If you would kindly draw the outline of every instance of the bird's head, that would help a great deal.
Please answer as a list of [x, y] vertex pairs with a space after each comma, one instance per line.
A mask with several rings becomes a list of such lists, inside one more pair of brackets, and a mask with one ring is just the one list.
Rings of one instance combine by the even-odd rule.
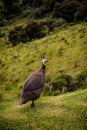
[[48, 59], [46, 57], [42, 57], [42, 63], [44, 66], [47, 61], [48, 63]]

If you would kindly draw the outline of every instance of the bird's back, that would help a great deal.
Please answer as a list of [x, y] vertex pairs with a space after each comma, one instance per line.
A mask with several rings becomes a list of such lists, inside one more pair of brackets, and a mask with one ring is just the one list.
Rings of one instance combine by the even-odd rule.
[[45, 75], [39, 71], [35, 71], [37, 72], [32, 73], [27, 79], [24, 84], [23, 89], [23, 91], [30, 91], [40, 88], [42, 88], [45, 82]]

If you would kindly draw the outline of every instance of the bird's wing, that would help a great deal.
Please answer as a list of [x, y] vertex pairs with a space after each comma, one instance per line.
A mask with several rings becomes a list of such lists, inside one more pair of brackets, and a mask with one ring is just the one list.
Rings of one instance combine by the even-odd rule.
[[23, 91], [30, 91], [38, 89], [43, 87], [43, 86], [45, 82], [45, 76], [39, 75], [41, 74], [33, 73], [27, 78], [27, 80], [25, 82], [23, 87]]

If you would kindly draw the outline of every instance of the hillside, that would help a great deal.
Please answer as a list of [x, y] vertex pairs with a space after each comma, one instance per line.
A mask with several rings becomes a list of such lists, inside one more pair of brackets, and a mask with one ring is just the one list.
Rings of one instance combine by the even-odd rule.
[[[85, 0], [31, 0], [0, 0], [0, 130], [87, 130], [87, 1]], [[24, 105], [18, 106], [19, 98], [22, 87], [27, 77], [33, 72], [37, 70], [41, 67], [41, 61], [43, 56], [45, 56], [48, 58], [48, 62], [46, 64], [46, 82], [42, 93], [40, 98], [36, 102], [36, 108], [30, 108], [30, 102]]]
[[87, 23], [81, 23], [72, 26], [66, 25], [65, 27], [57, 28], [52, 32], [48, 35], [43, 38], [35, 40], [31, 42], [28, 42], [25, 44], [20, 43], [19, 45], [13, 47], [11, 44], [5, 44], [6, 41], [5, 37], [0, 39], [0, 75], [1, 79], [0, 83], [0, 87], [2, 91], [5, 90], [7, 91], [14, 90], [19, 92], [20, 91], [20, 87], [23, 83], [27, 76], [32, 72], [40, 68], [41, 64], [41, 56], [46, 55], [46, 56], [49, 60], [49, 62], [47, 64], [46, 76], [48, 80], [48, 83], [52, 82], [59, 74], [59, 73], [63, 72], [68, 74], [74, 77], [78, 74], [85, 70], [86, 73], [87, 67]]
[[80, 90], [75, 92], [62, 95], [58, 96], [50, 97], [41, 97], [36, 103], [36, 108], [30, 108], [30, 103], [28, 103], [20, 107], [18, 104], [18, 100], [17, 99], [13, 99], [2, 101], [0, 104], [0, 130], [26, 130], [62, 130], [86, 130], [87, 128], [87, 89], [83, 90]]
[[[30, 41], [24, 42], [22, 41], [18, 42], [15, 36], [14, 41], [15, 46], [9, 39], [9, 32], [16, 27], [24, 27], [27, 22], [27, 19], [21, 19], [9, 25], [4, 26], [0, 28], [0, 130], [6, 130], [10, 129], [15, 130], [25, 130], [23, 129], [30, 130], [51, 130], [49, 129], [56, 130], [86, 130], [87, 128], [87, 118], [86, 120], [87, 114], [87, 22], [82, 22], [70, 24], [66, 23], [59, 27], [54, 27], [52, 31], [46, 32], [46, 35], [42, 38], [35, 38]], [[36, 108], [32, 109], [28, 103], [20, 107], [18, 104], [18, 98], [23, 84], [28, 75], [29, 75], [34, 71], [38, 70], [41, 66], [41, 58], [44, 54], [48, 58], [48, 62], [46, 65], [46, 83], [41, 98], [36, 101]], [[59, 96], [58, 95], [62, 93], [61, 91], [62, 87], [65, 87], [67, 94], [63, 94]], [[49, 93], [50, 90], [49, 85], [53, 85], [52, 93]], [[22, 32], [18, 33], [18, 40]], [[73, 90], [77, 90], [77, 91], [70, 93], [70, 91], [75, 91]], [[43, 32], [48, 30], [42, 30]]]

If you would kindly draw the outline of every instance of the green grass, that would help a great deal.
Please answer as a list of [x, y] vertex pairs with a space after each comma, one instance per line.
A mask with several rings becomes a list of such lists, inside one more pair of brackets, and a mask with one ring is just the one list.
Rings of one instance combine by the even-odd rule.
[[[7, 43], [8, 37], [8, 30], [11, 30], [9, 29], [13, 27], [16, 25], [11, 25], [6, 27], [0, 28], [0, 31], [4, 33], [5, 31], [7, 36], [0, 38], [0, 87], [1, 93], [6, 92], [14, 91], [14, 95], [20, 93], [20, 88], [24, 82], [28, 75], [34, 71], [38, 70], [41, 66], [41, 56], [45, 54], [49, 61], [47, 64], [46, 77], [48, 77], [50, 79], [50, 83], [60, 72], [60, 71], [64, 71], [64, 72], [69, 74], [74, 77], [83, 71], [87, 70], [87, 23], [80, 23], [72, 26], [68, 26], [67, 24], [66, 28], [56, 29], [47, 36], [43, 38], [38, 40], [38, 39], [31, 42], [29, 42], [25, 44], [20, 43], [20, 44], [14, 47], [10, 44], [5, 44], [6, 41]], [[2, 98], [5, 98], [3, 93], [2, 96], [3, 94]]]
[[38, 70], [40, 68], [41, 64], [41, 56], [45, 54], [49, 61], [47, 64], [46, 77], [52, 81], [60, 72], [61, 71], [63, 71], [69, 74], [74, 77], [81, 72], [87, 70], [87, 23], [80, 23], [72, 26], [67, 26], [66, 28], [56, 29], [44, 38], [38, 40], [38, 39], [31, 42], [29, 42], [25, 44], [20, 43], [20, 44], [14, 47], [10, 44], [5, 44], [8, 40], [8, 30], [15, 26], [14, 24], [8, 27], [0, 28], [1, 33], [2, 32], [6, 32], [6, 36], [1, 38], [0, 39], [0, 130], [86, 130], [87, 128], [87, 89], [83, 90], [80, 90], [75, 92], [62, 95], [53, 97], [42, 97], [38, 100], [36, 102], [37, 105], [35, 109], [30, 108], [30, 103], [27, 103], [27, 104], [20, 107], [18, 104], [18, 100], [17, 98], [21, 90], [21, 87], [28, 75], [34, 71]]
[[[40, 67], [41, 63], [41, 56], [44, 54], [48, 57], [49, 61], [47, 65], [47, 73], [48, 77], [51, 73], [51, 76], [49, 77], [54, 77], [58, 74], [60, 70], [63, 70], [68, 73], [74, 76], [80, 72], [81, 70], [86, 69], [87, 63], [87, 23], [83, 23], [68, 27], [59, 31], [58, 29], [47, 36], [39, 40], [36, 40], [26, 44], [20, 44], [14, 48], [9, 45], [6, 46], [4, 44], [5, 40], [4, 38], [1, 38], [0, 43], [0, 59], [2, 62], [0, 65], [1, 73], [5, 73], [4, 74], [9, 76], [5, 77], [7, 78], [7, 81], [12, 80], [12, 77], [14, 78], [13, 80], [19, 78], [20, 83], [21, 82], [33, 71], [34, 71]], [[3, 46], [5, 46], [4, 49]], [[77, 64], [77, 66], [74, 65]]]
[[18, 103], [18, 99], [15, 99], [5, 100], [0, 103], [0, 130], [26, 130], [24, 129], [29, 130], [86, 130], [87, 128], [87, 89], [83, 90], [81, 90], [74, 92], [58, 96], [50, 97], [42, 97], [36, 101], [36, 106], [35, 108], [31, 108], [30, 106], [30, 102], [22, 106], [19, 106]]

